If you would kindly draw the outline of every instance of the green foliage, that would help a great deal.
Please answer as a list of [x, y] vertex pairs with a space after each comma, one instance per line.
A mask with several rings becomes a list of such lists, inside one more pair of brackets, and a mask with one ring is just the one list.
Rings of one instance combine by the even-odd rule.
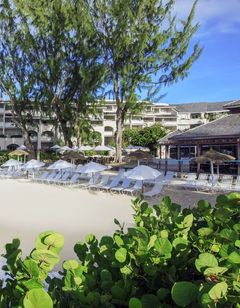
[[[40, 305], [39, 307], [95, 307], [124, 307], [137, 308], [160, 307], [240, 307], [240, 267], [239, 263], [240, 251], [240, 193], [231, 193], [226, 196], [222, 195], [218, 197], [215, 207], [211, 207], [209, 203], [201, 200], [195, 208], [181, 210], [180, 206], [172, 202], [169, 197], [164, 197], [160, 204], [151, 207], [140, 198], [133, 201], [133, 205], [135, 226], [124, 230], [120, 222], [115, 219], [115, 223], [118, 228], [112, 236], [104, 236], [99, 240], [92, 234], [86, 236], [85, 242], [78, 242], [74, 247], [77, 259], [63, 261], [63, 268], [60, 277], [51, 278], [47, 276], [59, 259], [59, 253], [63, 245], [63, 239], [61, 235], [50, 232], [44, 232], [37, 238], [35, 247], [30, 256], [22, 260], [19, 240], [14, 240], [11, 244], [7, 244], [5, 256], [8, 264], [4, 269], [9, 271], [10, 278], [0, 291], [1, 306], [22, 307], [32, 307]], [[48, 284], [48, 289], [42, 288], [45, 280]]]
[[131, 128], [124, 129], [123, 134], [123, 141], [125, 146], [132, 145], [147, 147], [151, 149], [152, 151], [156, 150], [157, 143], [159, 139], [165, 136], [169, 131], [164, 127], [160, 124], [155, 124], [151, 126], [143, 128], [143, 129], [134, 128], [130, 129]]
[[198, 28], [198, 25], [194, 25], [193, 21], [196, 3], [194, 3], [193, 7], [186, 20], [180, 22], [175, 16], [174, 9], [174, 1], [146, 0], [137, 1], [133, 0], [128, 1], [124, 0], [113, 1], [110, 0], [89, 2], [90, 9], [90, 14], [92, 23], [97, 35], [107, 73], [107, 80], [110, 86], [110, 94], [116, 101], [117, 106], [116, 119], [116, 159], [118, 163], [121, 159], [122, 133], [124, 121], [129, 113], [134, 113], [142, 108], [138, 101], [138, 94], [144, 90], [147, 94], [146, 101], [159, 94], [162, 86], [171, 84], [186, 77], [194, 61], [199, 57], [201, 50], [197, 44], [193, 44], [193, 48], [191, 51], [190, 43], [194, 35]]
[[1, 165], [6, 162], [9, 158], [8, 155], [9, 151], [0, 151], [0, 165]]

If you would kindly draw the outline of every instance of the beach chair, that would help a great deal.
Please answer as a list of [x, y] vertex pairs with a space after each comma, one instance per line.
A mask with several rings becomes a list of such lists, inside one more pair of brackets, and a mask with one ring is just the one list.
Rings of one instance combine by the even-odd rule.
[[168, 172], [164, 178], [163, 177], [163, 182], [165, 185], [169, 185], [172, 181], [175, 175], [175, 172]]
[[121, 186], [114, 187], [109, 190], [112, 192], [121, 192], [121, 191], [130, 187], [132, 180], [131, 180], [128, 178], [124, 178], [124, 179]]
[[120, 182], [121, 181], [123, 176], [123, 172], [122, 171], [118, 173], [109, 184], [104, 185], [100, 187], [99, 188], [99, 189], [103, 190], [107, 190], [106, 191], [118, 186]]
[[196, 173], [191, 173], [187, 174], [187, 177], [185, 183], [184, 182], [182, 186], [185, 188], [195, 188], [196, 186], [197, 178], [196, 180], [197, 176]]
[[208, 180], [208, 177], [209, 175], [205, 173], [201, 173], [196, 181], [195, 185], [197, 189], [205, 188], [206, 187], [210, 187]]
[[163, 189], [163, 183], [156, 182], [150, 191], [143, 193], [144, 197], [150, 198], [153, 197], [160, 195]]
[[64, 173], [61, 171], [59, 172], [55, 175], [55, 176], [51, 178], [47, 178], [45, 182], [49, 184], [56, 182], [58, 180], [60, 180]]
[[78, 181], [80, 177], [80, 174], [78, 173], [74, 173], [70, 179], [66, 181], [61, 183], [62, 184], [73, 184], [71, 185], [76, 184], [77, 184]]
[[232, 189], [233, 177], [232, 175], [223, 175], [220, 183], [219, 181], [218, 184], [216, 188], [218, 190], [224, 191], [226, 190], [230, 190]]
[[89, 185], [93, 185], [93, 184], [97, 183], [100, 177], [100, 175], [101, 174], [97, 173], [93, 176], [95, 177], [91, 177], [88, 182], [79, 184], [79, 187], [82, 188], [88, 188]]
[[236, 180], [234, 190], [236, 191], [240, 191], [240, 175], [238, 175]]
[[109, 175], [103, 175], [101, 178], [100, 182], [96, 184], [89, 185], [87, 188], [90, 189], [101, 189], [101, 187], [107, 185], [107, 184], [109, 180]]
[[50, 180], [56, 177], [57, 173], [58, 172], [54, 171], [50, 173], [49, 173], [47, 177], [39, 181], [44, 183], [47, 182], [49, 180]]
[[60, 179], [54, 179], [50, 182], [52, 183], [57, 184], [64, 184], [70, 176], [71, 174], [71, 172], [67, 171], [64, 173], [63, 174]]
[[142, 180], [137, 180], [134, 185], [133, 187], [124, 189], [120, 192], [125, 193], [133, 195], [142, 190], [142, 186], [143, 186]]
[[46, 171], [39, 176], [40, 177], [35, 177], [35, 178], [31, 180], [35, 181], [40, 181], [46, 179], [50, 173], [48, 172], [50, 171]]

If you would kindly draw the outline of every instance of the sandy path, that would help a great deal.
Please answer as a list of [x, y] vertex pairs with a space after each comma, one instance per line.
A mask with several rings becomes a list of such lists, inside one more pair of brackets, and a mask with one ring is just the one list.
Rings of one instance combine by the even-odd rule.
[[126, 226], [132, 225], [132, 220], [131, 197], [122, 195], [111, 195], [107, 193], [97, 192], [90, 192], [77, 188], [72, 188], [34, 183], [30, 183], [25, 180], [5, 180], [0, 180], [0, 214], [0, 251], [2, 254], [4, 244], [17, 237], [21, 239], [21, 244], [24, 254], [29, 253], [34, 246], [35, 237], [42, 231], [53, 230], [62, 233], [65, 238], [65, 245], [61, 255], [63, 260], [74, 256], [73, 247], [78, 240], [83, 240], [87, 234], [93, 233], [99, 237], [103, 235], [110, 234], [115, 230], [114, 218], [116, 218], [121, 222], [125, 222]]

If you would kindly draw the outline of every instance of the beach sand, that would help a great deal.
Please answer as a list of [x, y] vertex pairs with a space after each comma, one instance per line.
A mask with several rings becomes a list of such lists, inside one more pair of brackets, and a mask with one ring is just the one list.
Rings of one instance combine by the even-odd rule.
[[[84, 240], [86, 235], [90, 233], [94, 234], [99, 238], [104, 235], [111, 235], [118, 228], [114, 223], [114, 218], [117, 218], [121, 223], [125, 223], [126, 228], [134, 225], [132, 216], [133, 212], [131, 205], [131, 196], [84, 190], [76, 187], [72, 187], [41, 184], [22, 179], [4, 179], [0, 181], [0, 194], [1, 198], [0, 206], [1, 210], [0, 221], [0, 253], [4, 253], [4, 245], [9, 242], [14, 238], [20, 238], [21, 242], [21, 246], [24, 255], [29, 254], [34, 247], [34, 242], [37, 235], [43, 231], [52, 230], [63, 234], [65, 238], [65, 244], [61, 256], [62, 260], [75, 257], [73, 249], [75, 243], [80, 240]], [[214, 205], [217, 194], [203, 193], [180, 189], [178, 187], [170, 186], [165, 188], [163, 193], [170, 196], [174, 202], [181, 204], [184, 207], [194, 206], [199, 199], [207, 199]], [[158, 197], [149, 201], [150, 204], [158, 204], [163, 196]]]
[[132, 226], [133, 221], [132, 216], [133, 212], [131, 206], [131, 197], [123, 195], [112, 195], [108, 193], [89, 191], [77, 188], [35, 183], [24, 180], [0, 179], [0, 194], [1, 198], [0, 207], [1, 211], [0, 220], [0, 251], [1, 255], [4, 251], [3, 246], [14, 238], [20, 238], [24, 255], [29, 254], [34, 247], [34, 242], [37, 235], [44, 231], [53, 230], [64, 235], [65, 239], [65, 243], [64, 248], [61, 254], [62, 260], [69, 258], [76, 257], [73, 248], [75, 243], [80, 240], [84, 240], [87, 234], [92, 233], [99, 237], [106, 235], [112, 234], [117, 227], [114, 223], [114, 218], [117, 218], [121, 223], [124, 222], [126, 227]]

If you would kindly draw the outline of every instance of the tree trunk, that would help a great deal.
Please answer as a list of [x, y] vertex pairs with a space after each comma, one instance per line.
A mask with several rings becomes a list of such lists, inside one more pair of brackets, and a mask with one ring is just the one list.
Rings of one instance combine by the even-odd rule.
[[117, 163], [121, 163], [122, 161], [122, 142], [123, 124], [123, 112], [121, 108], [119, 107], [117, 107], [116, 118], [116, 128], [115, 143], [116, 147], [115, 158], [115, 162]]

